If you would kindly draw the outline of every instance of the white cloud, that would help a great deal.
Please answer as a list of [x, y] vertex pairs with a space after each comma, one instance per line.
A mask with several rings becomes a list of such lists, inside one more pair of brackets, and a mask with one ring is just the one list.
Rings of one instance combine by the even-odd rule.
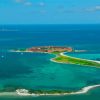
[[32, 4], [32, 2], [25, 2], [24, 5], [29, 6], [33, 5]]
[[100, 6], [96, 6], [95, 8], [96, 10], [100, 10]]
[[31, 6], [32, 4], [32, 2], [30, 2], [27, 0], [15, 0], [16, 3], [20, 3], [27, 6]]
[[39, 6], [43, 6], [41, 7], [45, 6], [45, 3], [44, 2], [40, 2], [39, 5]]
[[87, 8], [86, 11], [91, 12], [93, 12], [100, 11], [100, 6], [94, 6], [96, 7]]

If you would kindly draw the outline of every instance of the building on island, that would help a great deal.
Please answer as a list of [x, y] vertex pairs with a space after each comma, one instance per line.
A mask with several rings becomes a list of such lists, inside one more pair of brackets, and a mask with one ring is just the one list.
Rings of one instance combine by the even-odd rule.
[[64, 47], [60, 46], [62, 47], [58, 46], [41, 46], [39, 47], [34, 47], [27, 49], [28, 51], [33, 52], [45, 52], [49, 53], [57, 51], [58, 52], [62, 52], [67, 51], [68, 52], [72, 52], [74, 50], [70, 47]]

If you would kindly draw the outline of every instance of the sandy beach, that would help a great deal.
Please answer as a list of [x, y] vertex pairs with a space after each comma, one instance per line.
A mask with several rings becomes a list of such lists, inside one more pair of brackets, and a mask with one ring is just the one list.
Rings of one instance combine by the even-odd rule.
[[51, 93], [38, 94], [32, 93], [30, 94], [28, 90], [24, 89], [20, 89], [16, 90], [16, 93], [21, 96], [58, 96], [67, 95], [71, 95], [84, 94], [88, 92], [88, 91], [97, 87], [100, 87], [100, 83], [99, 85], [88, 86], [83, 88], [80, 90], [76, 92], [72, 92], [68, 93], [68, 92], [63, 93], [59, 93], [49, 94]]

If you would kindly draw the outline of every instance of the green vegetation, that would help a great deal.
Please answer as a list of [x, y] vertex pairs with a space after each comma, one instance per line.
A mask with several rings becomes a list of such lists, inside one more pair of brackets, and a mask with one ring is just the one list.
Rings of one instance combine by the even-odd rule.
[[22, 52], [26, 51], [26, 49], [22, 48], [19, 50]]
[[53, 51], [55, 52], [52, 52], [52, 54], [58, 55], [62, 52], [57, 51]]
[[20, 48], [22, 49], [13, 49], [13, 51], [17, 51], [24, 52], [27, 50], [24, 48]]
[[32, 93], [39, 94], [54, 94], [58, 93], [60, 94], [67, 93], [65, 92], [70, 93], [72, 92], [66, 92], [68, 91], [62, 90], [29, 90], [29, 93], [32, 94]]
[[68, 63], [71, 64], [76, 64], [80, 65], [91, 66], [100, 67], [100, 63], [88, 60], [80, 59], [81, 58], [76, 58], [68, 56], [57, 55], [59, 56], [53, 59], [53, 60], [57, 62], [67, 63], [68, 65]]

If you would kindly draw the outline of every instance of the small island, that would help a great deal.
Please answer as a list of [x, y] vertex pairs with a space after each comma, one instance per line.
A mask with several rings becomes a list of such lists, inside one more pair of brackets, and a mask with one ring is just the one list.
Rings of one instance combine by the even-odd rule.
[[81, 89], [77, 91], [73, 91], [59, 90], [33, 90], [21, 89], [17, 89], [16, 92], [18, 95], [23, 96], [56, 96], [67, 95], [71, 95], [82, 94], [86, 93], [90, 90], [97, 87], [100, 87], [100, 85], [94, 85], [92, 86], [88, 86]]
[[64, 52], [78, 52], [76, 51], [81, 52], [86, 52], [86, 50], [75, 50], [71, 47], [57, 46], [38, 46], [29, 48], [23, 49], [10, 50], [12, 51], [10, 52], [28, 52], [35, 53], [33, 52], [44, 53], [52, 54], [56, 55], [56, 57], [51, 59], [51, 61], [59, 63], [73, 64], [85, 66], [100, 67], [100, 62], [98, 61], [91, 60], [78, 58], [65, 55], [64, 56]]
[[100, 67], [100, 62], [98, 61], [91, 60], [78, 58], [73, 57], [62, 54], [64, 53], [59, 53], [61, 54], [58, 54], [56, 58], [51, 59], [52, 61], [61, 63], [72, 64], [80, 65], [87, 66], [91, 66], [94, 67], [92, 66], [96, 67]]
[[72, 49], [74, 48], [70, 47], [56, 46], [35, 46], [37, 47], [26, 48], [22, 49], [24, 48], [20, 49], [14, 49], [10, 51], [15, 52], [32, 52], [45, 53], [52, 53], [65, 52], [72, 52], [74, 50]]

